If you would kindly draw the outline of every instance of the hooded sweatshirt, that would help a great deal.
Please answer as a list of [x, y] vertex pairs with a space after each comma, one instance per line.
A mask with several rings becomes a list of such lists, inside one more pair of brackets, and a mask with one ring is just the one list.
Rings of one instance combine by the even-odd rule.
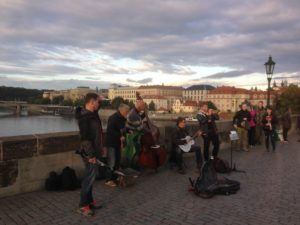
[[85, 152], [84, 153], [87, 158], [91, 158], [95, 157], [99, 159], [100, 159], [101, 155], [100, 150], [101, 152], [102, 145], [103, 143], [102, 138], [103, 134], [101, 121], [99, 117], [98, 112], [92, 112], [80, 107], [76, 108], [75, 117], [77, 119], [79, 128], [81, 143], [80, 150]]

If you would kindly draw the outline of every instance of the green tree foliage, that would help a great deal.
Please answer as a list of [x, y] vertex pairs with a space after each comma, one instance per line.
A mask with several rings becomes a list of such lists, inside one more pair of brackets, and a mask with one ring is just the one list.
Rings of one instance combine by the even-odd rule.
[[73, 104], [73, 105], [77, 107], [78, 106], [84, 107], [82, 106], [84, 106], [84, 99], [76, 99]]
[[155, 111], [156, 109], [155, 104], [152, 100], [149, 104], [149, 110], [151, 111]]
[[100, 108], [104, 109], [111, 108], [111, 101], [109, 100], [102, 100], [101, 103]]
[[20, 88], [12, 87], [0, 86], [0, 100], [7, 101], [27, 101], [31, 99], [32, 102], [33, 100], [34, 99], [41, 99], [43, 94], [43, 90], [31, 89]]
[[61, 105], [62, 104], [64, 100], [64, 96], [60, 95], [61, 96], [57, 96], [53, 97], [52, 102], [52, 104], [57, 105]]
[[287, 108], [291, 107], [293, 113], [300, 113], [300, 88], [296, 85], [292, 84], [288, 86], [281, 95], [275, 98], [274, 105], [275, 109], [281, 114], [283, 114], [287, 109]]
[[121, 103], [128, 104], [127, 100], [126, 102], [122, 97], [117, 97], [113, 99], [111, 103], [112, 108], [114, 109], [118, 109], [118, 108]]
[[134, 108], [135, 105], [133, 101], [132, 100], [130, 101], [129, 102], [128, 104], [130, 108]]
[[208, 104], [208, 108], [215, 110], [217, 110], [217, 108], [213, 102], [209, 101]]
[[73, 106], [74, 103], [73, 102], [71, 99], [67, 99], [62, 101], [61, 105], [66, 106]]

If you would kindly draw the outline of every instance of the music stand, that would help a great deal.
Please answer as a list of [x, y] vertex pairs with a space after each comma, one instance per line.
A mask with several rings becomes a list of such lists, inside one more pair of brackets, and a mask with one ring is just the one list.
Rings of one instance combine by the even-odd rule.
[[236, 168], [236, 164], [234, 162], [234, 166], [232, 168], [233, 154], [233, 143], [239, 140], [239, 138], [237, 133], [234, 129], [232, 132], [231, 130], [229, 136], [231, 144], [230, 156], [231, 154], [230, 159], [230, 165], [231, 171], [243, 173], [245, 173], [245, 171], [239, 170]]

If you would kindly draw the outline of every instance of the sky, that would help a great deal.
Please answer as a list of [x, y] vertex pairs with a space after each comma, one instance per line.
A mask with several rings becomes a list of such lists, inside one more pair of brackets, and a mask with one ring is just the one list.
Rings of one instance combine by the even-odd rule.
[[227, 85], [247, 88], [256, 87], [265, 89], [267, 84], [264, 64], [271, 54], [276, 64], [273, 77], [279, 84], [283, 78], [290, 83], [300, 84], [300, 0], [212, 0], [208, 1], [194, 0], [119, 0], [115, 1], [91, 0], [53, 0], [49, 1], [33, 0], [0, 0], [0, 85], [30, 88], [62, 90], [79, 86], [88, 86], [92, 88], [107, 88], [113, 83], [132, 86], [162, 84], [167, 85], [189, 86], [196, 84], [210, 84], [216, 86]]

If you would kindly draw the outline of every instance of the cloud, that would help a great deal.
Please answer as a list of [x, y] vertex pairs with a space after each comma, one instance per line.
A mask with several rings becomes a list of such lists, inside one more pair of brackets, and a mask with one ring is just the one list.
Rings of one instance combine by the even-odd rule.
[[[204, 79], [235, 78], [247, 73], [242, 71], [250, 71], [254, 73], [264, 73], [264, 63], [270, 53], [276, 62], [275, 73], [285, 73], [290, 74], [300, 72], [300, 65], [297, 61], [300, 57], [300, 34], [298, 13], [300, 9], [300, 2], [295, 0], [254, 0], [241, 3], [237, 0], [226, 1], [218, 0], [207, 1], [193, 0], [170, 0], [166, 1], [154, 0], [148, 5], [143, 1], [131, 0], [108, 1], [100, 0], [92, 0], [83, 2], [79, 0], [58, 0], [48, 1], [30, 0], [0, 1], [0, 74], [11, 76], [23, 75], [34, 80], [41, 76], [49, 78], [61, 79], [61, 75], [80, 80], [86, 77], [94, 77], [103, 80], [126, 80], [127, 75], [141, 75], [145, 78], [149, 77], [149, 73], [158, 73], [166, 76], [171, 75], [186, 76], [196, 79], [197, 76]], [[219, 72], [212, 75], [208, 73], [191, 69], [191, 67], [222, 67], [229, 68], [232, 72]], [[246, 84], [253, 81], [247, 80]]]
[[218, 73], [211, 75], [202, 77], [205, 79], [215, 79], [230, 78], [239, 77], [247, 74], [251, 74], [252, 72], [245, 70], [235, 70], [237, 71], [233, 71]]
[[127, 77], [126, 81], [132, 83], [140, 84], [144, 84], [151, 83], [152, 82], [152, 78], [147, 78], [139, 80], [135, 80], [128, 78]]

